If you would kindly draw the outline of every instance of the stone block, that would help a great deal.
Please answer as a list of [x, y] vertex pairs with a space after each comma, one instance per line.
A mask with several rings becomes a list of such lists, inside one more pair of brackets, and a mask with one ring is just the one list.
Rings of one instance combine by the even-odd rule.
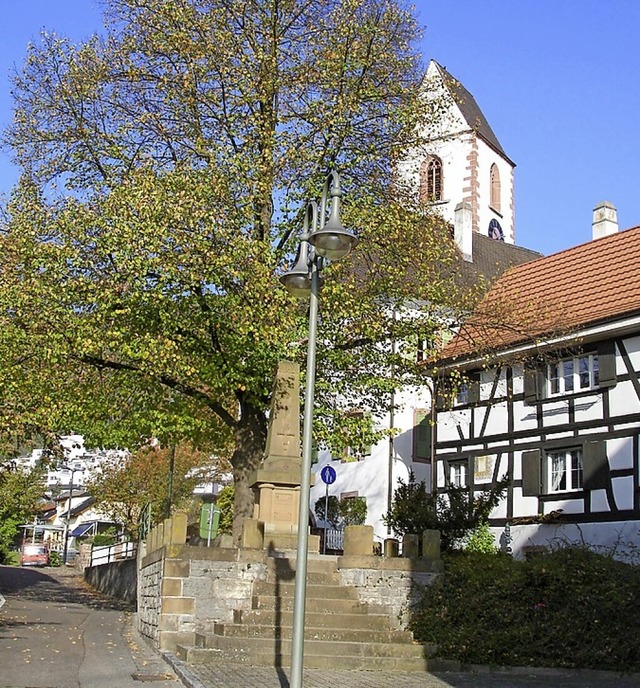
[[424, 530], [422, 537], [422, 555], [424, 559], [439, 560], [441, 557], [441, 553], [440, 532], [436, 530]]
[[419, 536], [412, 534], [405, 534], [403, 538], [403, 557], [411, 559], [417, 559], [419, 555]]
[[187, 513], [178, 510], [172, 517], [169, 524], [170, 531], [169, 536], [169, 544], [183, 544], [186, 542], [187, 530]]
[[262, 549], [264, 545], [264, 522], [257, 519], [245, 519], [243, 524], [242, 541], [242, 548]]
[[187, 578], [190, 574], [190, 566], [188, 560], [172, 559], [167, 559], [165, 562], [164, 576], [171, 578]]
[[373, 551], [373, 526], [359, 525], [346, 526], [344, 534], [344, 556], [363, 556], [372, 555]]
[[388, 538], [384, 540], [384, 556], [388, 558], [393, 558], [398, 557], [399, 553], [399, 541], [394, 538]]
[[195, 607], [195, 599], [191, 597], [188, 598], [184, 597], [172, 598], [174, 597], [162, 597], [162, 614], [193, 614]]
[[174, 597], [178, 597], [182, 595], [183, 579], [181, 578], [164, 578], [162, 585], [162, 596], [167, 597], [171, 596]]

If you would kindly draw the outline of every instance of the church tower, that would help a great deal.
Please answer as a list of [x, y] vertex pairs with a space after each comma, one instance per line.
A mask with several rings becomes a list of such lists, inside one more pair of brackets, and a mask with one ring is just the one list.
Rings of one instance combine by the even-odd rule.
[[514, 164], [506, 154], [471, 93], [442, 67], [435, 60], [431, 60], [421, 86], [429, 121], [423, 133], [423, 143], [409, 155], [401, 165], [401, 173], [416, 191], [421, 202], [435, 207], [445, 219], [453, 224], [456, 207], [463, 203], [470, 211], [471, 227], [474, 232], [510, 243], [515, 243], [514, 210]]

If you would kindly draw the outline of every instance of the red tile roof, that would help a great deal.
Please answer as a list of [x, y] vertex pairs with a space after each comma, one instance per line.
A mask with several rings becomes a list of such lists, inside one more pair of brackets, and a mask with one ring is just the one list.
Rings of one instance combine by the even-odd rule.
[[497, 280], [470, 320], [462, 328], [459, 335], [444, 348], [443, 359], [463, 357], [497, 348], [502, 349], [544, 336], [579, 330], [587, 326], [640, 312], [640, 227], [636, 227], [570, 249], [511, 268]]

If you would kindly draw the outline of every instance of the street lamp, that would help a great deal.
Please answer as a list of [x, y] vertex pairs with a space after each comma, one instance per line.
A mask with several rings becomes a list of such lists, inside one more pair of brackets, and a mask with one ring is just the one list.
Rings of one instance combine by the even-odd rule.
[[65, 526], [64, 533], [62, 564], [66, 565], [67, 561], [68, 551], [69, 529], [72, 507], [73, 487], [74, 473], [77, 472], [82, 473], [84, 469], [71, 468], [67, 466], [59, 466], [60, 468], [71, 472], [71, 476], [69, 486], [69, 501]]
[[[340, 218], [340, 200], [342, 196], [339, 176], [336, 171], [331, 171], [325, 181], [321, 197], [320, 212], [316, 202], [310, 202], [306, 209], [297, 260], [291, 270], [281, 276], [281, 282], [297, 298], [309, 298], [309, 329], [303, 423], [301, 480], [299, 507], [291, 666], [291, 679], [290, 688], [302, 688], [302, 683], [308, 544], [308, 522], [312, 444], [312, 431], [316, 360], [316, 340], [318, 309], [318, 292], [323, 283], [320, 273], [324, 259], [337, 260], [347, 255], [357, 244], [357, 238], [343, 227]], [[330, 216], [326, 217], [330, 202]]]

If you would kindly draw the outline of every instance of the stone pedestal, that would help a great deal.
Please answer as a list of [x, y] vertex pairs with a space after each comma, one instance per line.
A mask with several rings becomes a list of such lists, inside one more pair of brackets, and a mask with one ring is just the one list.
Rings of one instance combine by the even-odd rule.
[[[296, 548], [300, 499], [301, 469], [300, 418], [300, 401], [299, 366], [293, 362], [281, 361], [278, 366], [272, 400], [268, 432], [263, 462], [249, 479], [249, 483], [256, 493], [253, 520], [263, 523], [264, 548], [290, 550]], [[310, 551], [319, 552], [319, 539], [310, 538]]]

